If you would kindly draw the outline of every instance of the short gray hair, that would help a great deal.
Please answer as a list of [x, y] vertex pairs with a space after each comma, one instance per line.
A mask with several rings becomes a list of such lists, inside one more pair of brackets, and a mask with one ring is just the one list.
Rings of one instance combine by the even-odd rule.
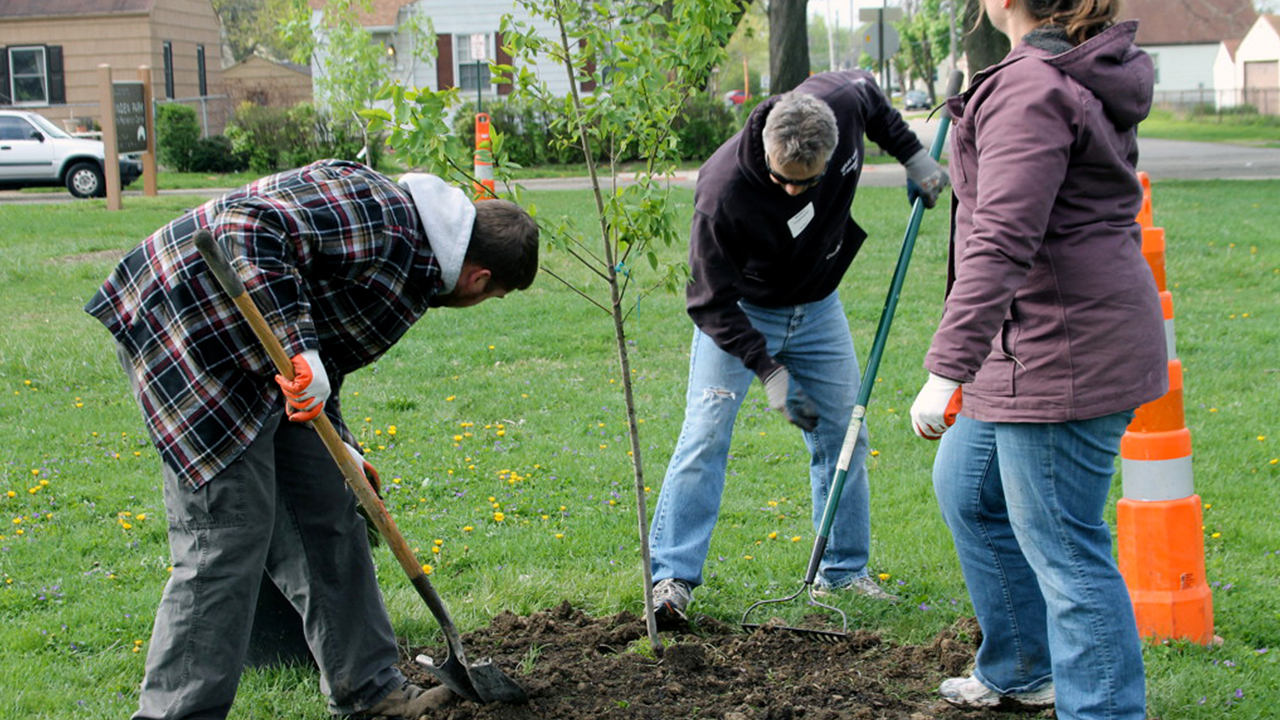
[[836, 146], [838, 138], [836, 118], [829, 105], [816, 97], [802, 92], [792, 91], [781, 96], [769, 112], [762, 134], [766, 153], [778, 164], [800, 163], [806, 166], [828, 161]]

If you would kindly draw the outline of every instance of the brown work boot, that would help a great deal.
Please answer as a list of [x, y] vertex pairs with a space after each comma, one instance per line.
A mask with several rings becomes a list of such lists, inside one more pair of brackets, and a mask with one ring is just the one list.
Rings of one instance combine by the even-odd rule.
[[348, 716], [355, 720], [363, 720], [369, 718], [387, 718], [393, 720], [417, 720], [428, 712], [440, 709], [450, 704], [455, 696], [449, 688], [441, 686], [426, 690], [416, 685], [407, 682], [399, 688], [393, 691], [377, 704], [361, 712]]

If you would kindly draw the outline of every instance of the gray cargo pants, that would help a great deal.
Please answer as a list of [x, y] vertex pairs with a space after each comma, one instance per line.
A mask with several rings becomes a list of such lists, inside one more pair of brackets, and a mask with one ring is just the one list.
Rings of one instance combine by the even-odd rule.
[[136, 720], [220, 719], [227, 717], [241, 675], [263, 570], [301, 615], [308, 644], [321, 672], [321, 686], [333, 714], [348, 714], [369, 708], [403, 683], [405, 677], [393, 666], [399, 659], [396, 641], [377, 583], [364, 522], [355, 509], [355, 500], [318, 435], [309, 426], [283, 421], [283, 413], [269, 421], [242, 456], [194, 493], [166, 465], [163, 471], [172, 571], [156, 614]]

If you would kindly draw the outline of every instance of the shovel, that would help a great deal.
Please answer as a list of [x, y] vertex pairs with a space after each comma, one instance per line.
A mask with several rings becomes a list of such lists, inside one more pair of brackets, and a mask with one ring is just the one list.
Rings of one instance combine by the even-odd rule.
[[[357, 466], [327, 415], [322, 412], [311, 421], [365, 512], [385, 539], [413, 585], [439, 624], [446, 638], [449, 654], [442, 663], [436, 663], [432, 658], [420, 655], [416, 660], [455, 693], [473, 702], [523, 703], [528, 700], [525, 691], [487, 659], [468, 664], [459, 634], [442, 600], [426, 576], [421, 565], [378, 496], [371, 487], [361, 467]], [[250, 325], [280, 374], [289, 379], [294, 377], [291, 361], [210, 232], [202, 227], [193, 236], [195, 245], [216, 278]]]
[[[867, 407], [903, 284], [925, 208], [921, 197], [917, 197], [913, 204], [911, 215], [865, 369], [848, 428], [837, 463], [837, 467], [802, 586], [794, 593], [785, 597], [757, 601], [746, 610], [740, 623], [743, 628], [750, 631], [760, 628], [787, 631], [826, 641], [835, 641], [847, 635], [848, 617], [841, 609], [817, 601], [814, 590], [814, 583], [827, 543], [857, 439], [865, 418]], [[748, 617], [758, 608], [773, 604], [790, 602], [807, 590], [809, 604], [838, 613], [842, 622], [842, 630], [838, 632], [770, 624], [748, 623]], [[944, 108], [930, 152], [935, 161], [939, 159], [951, 118]], [[958, 95], [963, 76], [956, 70], [948, 82], [947, 97]]]

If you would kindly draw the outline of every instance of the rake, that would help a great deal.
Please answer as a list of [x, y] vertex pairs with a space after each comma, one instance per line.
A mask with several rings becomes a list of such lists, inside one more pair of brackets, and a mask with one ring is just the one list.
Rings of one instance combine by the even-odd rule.
[[[925, 209], [922, 197], [917, 197], [914, 202], [891, 283], [880, 318], [847, 431], [838, 460], [835, 476], [827, 498], [820, 525], [802, 585], [797, 591], [785, 597], [757, 601], [744, 612], [740, 625], [744, 630], [753, 631], [757, 629], [798, 633], [816, 639], [833, 642], [848, 636], [848, 617], [843, 610], [817, 600], [814, 585], [821, 560], [824, 554], [857, 439], [864, 421], [871, 393]], [[793, 601], [807, 592], [809, 605], [836, 613], [841, 617], [841, 632], [788, 626], [772, 623], [764, 624], [747, 622], [750, 615], [759, 608]], [[929, 153], [935, 160], [939, 159], [951, 119], [944, 105], [937, 131]], [[958, 95], [963, 75], [958, 70], [949, 78], [947, 97]]]

